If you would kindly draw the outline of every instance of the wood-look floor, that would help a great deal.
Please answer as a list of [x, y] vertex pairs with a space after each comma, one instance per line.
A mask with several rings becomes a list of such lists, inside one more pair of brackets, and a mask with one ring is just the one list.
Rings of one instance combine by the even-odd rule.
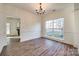
[[11, 44], [6, 47], [7, 48], [3, 50], [5, 50], [3, 54], [1, 55], [10, 56], [74, 56], [79, 55], [77, 53], [77, 49], [70, 45], [61, 43], [54, 41], [43, 38], [38, 38], [40, 39], [36, 39], [24, 42], [20, 43]]

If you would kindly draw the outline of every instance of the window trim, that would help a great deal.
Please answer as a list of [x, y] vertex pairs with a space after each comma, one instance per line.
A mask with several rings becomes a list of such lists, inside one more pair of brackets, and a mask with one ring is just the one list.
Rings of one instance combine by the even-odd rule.
[[[52, 35], [53, 38], [57, 39], [64, 40], [64, 24], [63, 27], [63, 38], [57, 37], [56, 37]], [[46, 21], [52, 21], [53, 20], [48, 20], [46, 20], [45, 23], [45, 36], [47, 37], [51, 37], [52, 36], [47, 35], [46, 31]], [[61, 19], [63, 19], [63, 25], [64, 23], [64, 18], [62, 17], [63, 18], [59, 18], [53, 19], [54, 20]], [[58, 29], [60, 28], [55, 28]], [[53, 22], [53, 23], [54, 23], [55, 22]]]

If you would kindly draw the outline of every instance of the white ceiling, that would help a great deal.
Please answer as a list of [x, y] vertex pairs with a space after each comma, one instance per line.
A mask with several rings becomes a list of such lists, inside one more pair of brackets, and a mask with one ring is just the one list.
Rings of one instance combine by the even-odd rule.
[[74, 5], [75, 10], [79, 10], [79, 3], [77, 3], [75, 4]]
[[[47, 13], [50, 12], [55, 12], [52, 10], [59, 11], [60, 11], [73, 4], [71, 3], [42, 3], [43, 7], [46, 11]], [[7, 5], [10, 5], [15, 6], [21, 8], [22, 8], [28, 11], [35, 13], [35, 11], [38, 7], [39, 9], [39, 3], [11, 3]]]

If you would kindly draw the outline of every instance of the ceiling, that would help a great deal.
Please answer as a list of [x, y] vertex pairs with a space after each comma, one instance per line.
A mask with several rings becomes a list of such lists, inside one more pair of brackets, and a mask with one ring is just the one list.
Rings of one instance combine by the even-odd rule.
[[[60, 11], [73, 4], [71, 3], [42, 3], [43, 8], [45, 9], [47, 13], [51, 12]], [[17, 7], [27, 10], [27, 11], [35, 13], [35, 10], [39, 8], [39, 3], [9, 3], [8, 5], [16, 6]]]
[[77, 3], [75, 4], [74, 5], [75, 10], [79, 10], [79, 3]]

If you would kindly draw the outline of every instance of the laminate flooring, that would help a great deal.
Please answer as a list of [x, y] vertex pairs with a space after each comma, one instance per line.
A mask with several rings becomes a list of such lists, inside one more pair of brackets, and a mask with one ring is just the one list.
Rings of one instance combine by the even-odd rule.
[[77, 56], [78, 54], [77, 48], [73, 47], [72, 45], [66, 44], [59, 42], [51, 40], [44, 38], [37, 38], [39, 39], [35, 39], [23, 42], [10, 44], [6, 46], [5, 47], [2, 52], [1, 55], [4, 56]]

